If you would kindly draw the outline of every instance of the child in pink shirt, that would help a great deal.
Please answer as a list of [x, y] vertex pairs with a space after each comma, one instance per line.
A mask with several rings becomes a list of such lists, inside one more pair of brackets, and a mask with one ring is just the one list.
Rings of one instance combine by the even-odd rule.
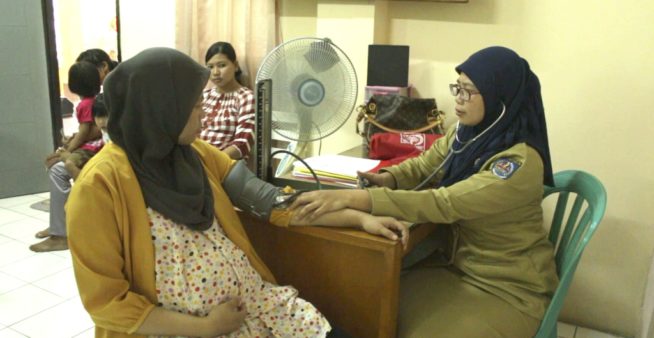
[[81, 101], [76, 108], [76, 117], [79, 124], [78, 132], [71, 137], [63, 139], [63, 146], [46, 158], [46, 165], [49, 169], [55, 162], [63, 161], [66, 169], [74, 179], [87, 161], [103, 147], [100, 129], [95, 125], [92, 114], [92, 108], [95, 96], [100, 92], [100, 77], [97, 68], [92, 64], [85, 61], [81, 61], [74, 64], [69, 71], [69, 87], [72, 92], [80, 96]]

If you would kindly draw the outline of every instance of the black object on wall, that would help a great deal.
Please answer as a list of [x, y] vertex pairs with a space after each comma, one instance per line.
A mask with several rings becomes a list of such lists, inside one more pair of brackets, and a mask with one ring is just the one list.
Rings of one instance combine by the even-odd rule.
[[368, 54], [368, 62], [367, 85], [373, 86], [408, 87], [409, 48], [409, 46], [399, 45], [369, 45]]

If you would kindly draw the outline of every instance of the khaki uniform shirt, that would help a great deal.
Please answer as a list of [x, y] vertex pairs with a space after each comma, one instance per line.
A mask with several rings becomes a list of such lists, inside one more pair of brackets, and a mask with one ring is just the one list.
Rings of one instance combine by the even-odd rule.
[[[429, 149], [419, 156], [387, 169], [395, 178], [398, 189], [376, 188], [369, 189], [373, 214], [393, 216], [410, 222], [423, 223], [427, 222], [452, 224], [458, 239], [453, 259], [453, 265], [464, 273], [464, 280], [505, 300], [524, 313], [537, 319], [542, 318], [558, 283], [553, 255], [553, 249], [543, 226], [543, 218], [541, 205], [543, 192], [543, 163], [537, 151], [523, 142], [493, 156], [483, 164], [479, 172], [450, 186], [416, 191], [410, 191], [442, 163], [454, 138], [454, 127]], [[441, 172], [434, 180], [432, 187], [442, 176]]]

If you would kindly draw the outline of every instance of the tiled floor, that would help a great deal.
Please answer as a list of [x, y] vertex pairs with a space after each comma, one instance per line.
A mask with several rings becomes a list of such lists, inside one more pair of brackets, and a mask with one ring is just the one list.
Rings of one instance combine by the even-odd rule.
[[48, 227], [48, 213], [30, 208], [33, 203], [49, 198], [47, 193], [37, 194], [4, 199], [0, 199], [0, 338], [19, 337], [47, 338], [53, 337], [94, 337], [93, 323], [81, 304], [76, 288], [69, 251], [59, 251], [51, 253], [33, 253], [27, 247], [35, 242], [34, 233]]
[[[74, 337], [81, 338], [94, 337], [93, 324], [82, 306], [76, 289], [69, 251], [60, 251], [49, 253], [32, 253], [27, 246], [36, 242], [34, 234], [48, 226], [48, 213], [30, 208], [31, 205], [49, 197], [47, 193], [0, 199], [0, 337], [5, 338], [23, 337], [42, 338]], [[619, 338], [612, 335], [559, 322], [558, 335], [564, 338]]]

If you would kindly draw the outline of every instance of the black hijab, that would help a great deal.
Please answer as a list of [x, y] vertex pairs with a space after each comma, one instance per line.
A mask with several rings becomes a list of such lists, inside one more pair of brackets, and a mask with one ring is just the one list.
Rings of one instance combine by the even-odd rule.
[[538, 77], [530, 70], [529, 63], [510, 49], [502, 47], [489, 47], [476, 52], [455, 69], [459, 73], [464, 72], [472, 81], [483, 97], [485, 112], [483, 120], [476, 126], [460, 126], [457, 132], [458, 139], [452, 145], [453, 151], [461, 150], [466, 142], [478, 135], [498, 118], [505, 106], [505, 115], [482, 136], [459, 153], [455, 153], [444, 167], [446, 172], [439, 186], [448, 186], [467, 178], [477, 172], [490, 157], [519, 143], [524, 142], [537, 150], [542, 159], [544, 167], [543, 184], [553, 186], [553, 177], [545, 118]]
[[108, 130], [111, 140], [125, 151], [138, 180], [147, 205], [173, 221], [195, 230], [209, 229], [213, 221], [213, 197], [207, 177], [199, 158], [191, 146], [178, 144], [178, 137], [184, 128], [209, 76], [209, 71], [181, 52], [167, 48], [152, 48], [145, 50], [116, 67], [107, 77], [104, 83], [105, 101], [109, 114]]

